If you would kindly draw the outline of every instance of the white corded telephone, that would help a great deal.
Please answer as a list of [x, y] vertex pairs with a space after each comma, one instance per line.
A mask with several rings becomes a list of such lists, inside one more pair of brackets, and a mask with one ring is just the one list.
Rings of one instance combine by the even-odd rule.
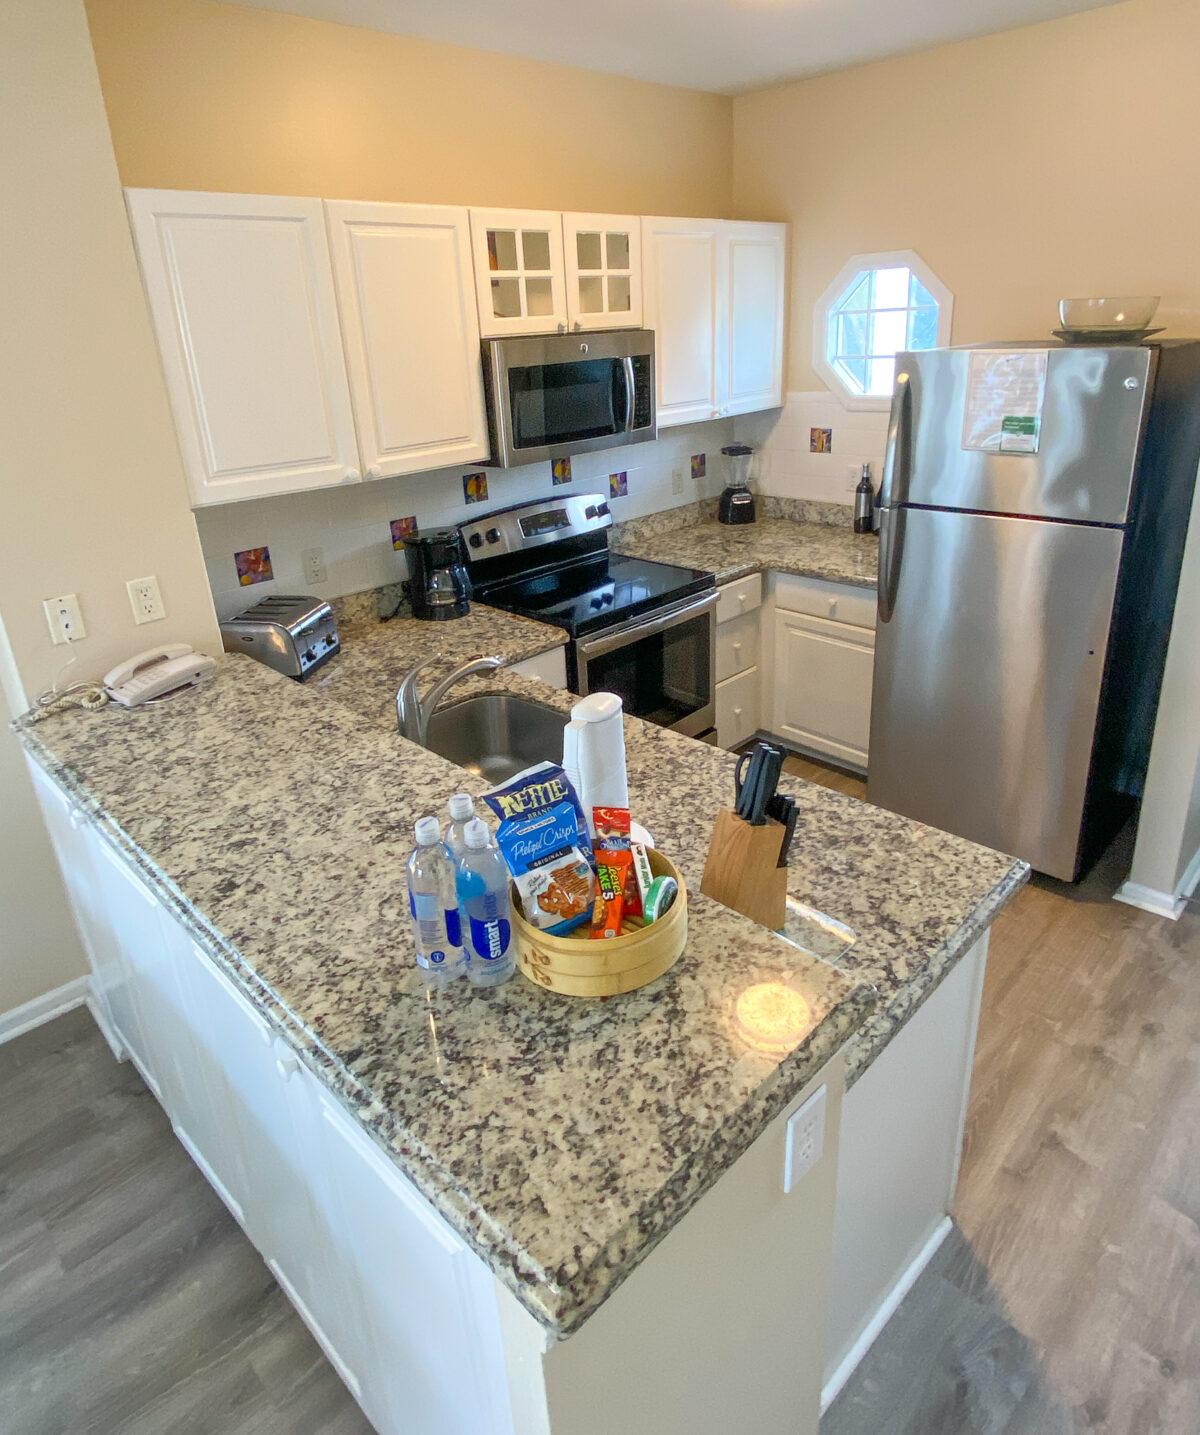
[[136, 706], [166, 693], [195, 682], [213, 670], [216, 665], [214, 658], [197, 652], [186, 644], [176, 643], [149, 649], [116, 666], [104, 676], [103, 685], [113, 702], [129, 707]]

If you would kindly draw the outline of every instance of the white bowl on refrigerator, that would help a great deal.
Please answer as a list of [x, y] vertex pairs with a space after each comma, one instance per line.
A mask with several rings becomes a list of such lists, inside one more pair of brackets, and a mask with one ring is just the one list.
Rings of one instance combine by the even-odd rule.
[[1148, 327], [1160, 302], [1160, 296], [1125, 296], [1108, 298], [1082, 298], [1060, 299], [1059, 304], [1060, 319], [1064, 329], [1079, 332], [1098, 330], [1106, 331], [1125, 330], [1139, 331]]

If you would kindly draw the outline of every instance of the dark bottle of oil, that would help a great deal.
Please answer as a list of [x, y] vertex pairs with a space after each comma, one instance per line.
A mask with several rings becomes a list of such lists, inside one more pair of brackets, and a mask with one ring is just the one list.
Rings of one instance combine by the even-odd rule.
[[853, 530], [856, 534], [870, 533], [873, 529], [873, 523], [875, 494], [871, 479], [870, 463], [863, 464], [860, 480], [855, 491]]

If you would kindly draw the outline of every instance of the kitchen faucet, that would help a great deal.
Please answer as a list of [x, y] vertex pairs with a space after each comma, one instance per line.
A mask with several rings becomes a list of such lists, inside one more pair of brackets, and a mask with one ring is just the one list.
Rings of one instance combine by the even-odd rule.
[[439, 661], [441, 655], [433, 655], [418, 663], [406, 673], [397, 692], [396, 699], [398, 724], [400, 735], [426, 747], [429, 721], [447, 691], [460, 680], [477, 673], [493, 670], [503, 665], [503, 659], [499, 656], [475, 658], [459, 665], [435, 684], [423, 700], [420, 695], [417, 684], [417, 676], [432, 663]]

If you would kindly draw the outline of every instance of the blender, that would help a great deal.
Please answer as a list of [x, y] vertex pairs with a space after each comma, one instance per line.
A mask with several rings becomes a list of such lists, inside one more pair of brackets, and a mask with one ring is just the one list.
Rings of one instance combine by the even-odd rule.
[[719, 496], [718, 519], [723, 524], [742, 524], [754, 522], [756, 517], [754, 497], [749, 488], [750, 460], [754, 450], [750, 445], [736, 443], [722, 448], [721, 452], [729, 459], [729, 483]]

